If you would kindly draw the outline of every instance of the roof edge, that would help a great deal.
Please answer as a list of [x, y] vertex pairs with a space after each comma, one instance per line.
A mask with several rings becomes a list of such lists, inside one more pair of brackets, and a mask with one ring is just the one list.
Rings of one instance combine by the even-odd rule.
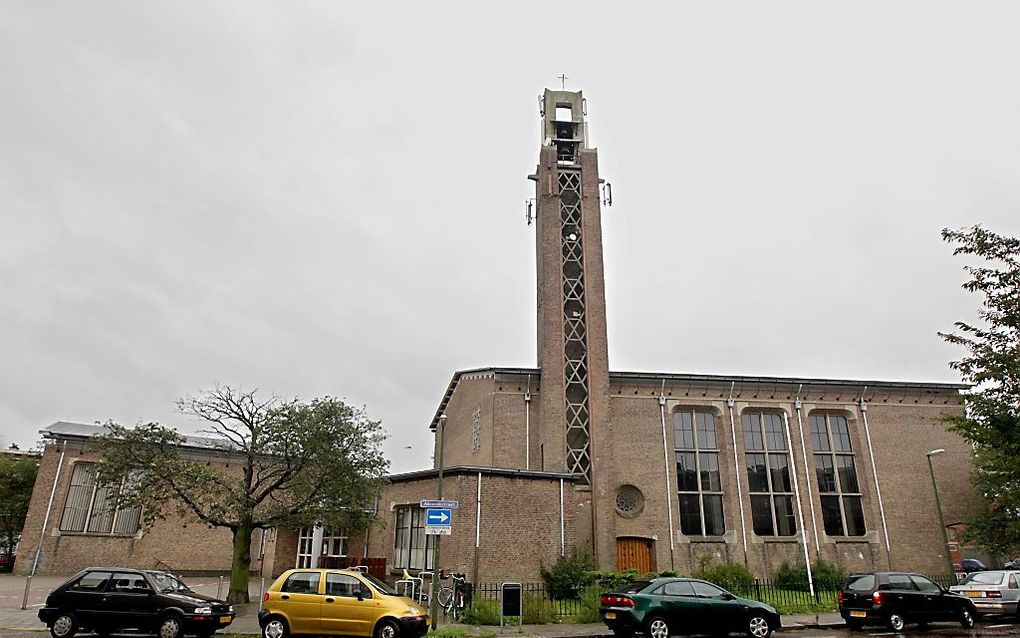
[[[480, 474], [554, 480], [562, 479], [572, 481], [577, 480], [577, 475], [571, 473], [492, 467], [461, 465], [443, 468], [444, 475]], [[435, 468], [426, 469], [389, 475], [385, 479], [391, 482], [398, 482], [425, 478], [438, 477], [439, 470]]]
[[[611, 371], [609, 373], [610, 378], [635, 380], [697, 382], [745, 384], [801, 385], [811, 387], [827, 387], [860, 388], [862, 398], [867, 389], [907, 389], [923, 391], [950, 392], [958, 392], [969, 389], [974, 386], [963, 383], [898, 381], [881, 380], [767, 376], [742, 375], [673, 373], [665, 372], [657, 373], [634, 371]], [[429, 426], [429, 430], [436, 431], [438, 422], [463, 375], [482, 373], [503, 374], [540, 375], [542, 370], [535, 368], [508, 367], [490, 366], [455, 371]]]

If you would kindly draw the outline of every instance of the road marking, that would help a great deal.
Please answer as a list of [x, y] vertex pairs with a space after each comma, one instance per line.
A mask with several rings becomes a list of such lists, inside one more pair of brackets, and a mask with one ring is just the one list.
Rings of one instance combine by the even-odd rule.
[[986, 627], [988, 628], [995, 628], [1010, 627], [1014, 626], [1011, 624], [1000, 624], [996, 625], [990, 625]]

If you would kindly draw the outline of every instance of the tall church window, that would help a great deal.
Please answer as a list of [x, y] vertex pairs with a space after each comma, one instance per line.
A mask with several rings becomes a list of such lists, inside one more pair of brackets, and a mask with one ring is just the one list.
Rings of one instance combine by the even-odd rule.
[[435, 536], [425, 534], [425, 523], [426, 511], [417, 505], [397, 507], [396, 512], [394, 535], [395, 540], [394, 551], [394, 566], [399, 568], [418, 569], [432, 569], [433, 547]]
[[723, 513], [723, 497], [719, 461], [720, 456], [714, 415], [710, 412], [690, 409], [682, 409], [674, 413], [674, 429], [680, 527], [683, 534], [690, 536], [716, 536], [725, 533]]
[[809, 423], [823, 521], [825, 533], [831, 536], [863, 536], [866, 532], [863, 513], [861, 492], [855, 465], [855, 461], [847, 419], [843, 415], [824, 413], [809, 415]]
[[63, 532], [71, 532], [102, 535], [134, 535], [138, 530], [141, 509], [137, 507], [112, 508], [112, 502], [115, 494], [123, 489], [124, 485], [115, 486], [101, 485], [97, 480], [95, 463], [80, 462], [74, 464], [59, 528]]
[[781, 413], [753, 410], [744, 412], [741, 416], [744, 439], [745, 457], [754, 534], [761, 536], [791, 536], [797, 533], [788, 443], [786, 439]]

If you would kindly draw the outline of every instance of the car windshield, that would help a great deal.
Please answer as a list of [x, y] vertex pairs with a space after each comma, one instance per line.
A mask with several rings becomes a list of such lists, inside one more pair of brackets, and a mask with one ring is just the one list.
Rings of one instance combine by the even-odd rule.
[[650, 585], [650, 581], [642, 581], [633, 581], [615, 590], [614, 593], [622, 593], [631, 594], [638, 593]]
[[362, 573], [361, 576], [370, 582], [376, 590], [385, 595], [397, 596], [399, 594], [384, 582], [367, 573]]
[[976, 572], [967, 576], [961, 584], [971, 584], [994, 585], [1001, 585], [1005, 574], [1001, 572]]
[[159, 572], [154, 573], [149, 573], [158, 590], [163, 593], [174, 592], [187, 592], [192, 591], [178, 578], [170, 574]]

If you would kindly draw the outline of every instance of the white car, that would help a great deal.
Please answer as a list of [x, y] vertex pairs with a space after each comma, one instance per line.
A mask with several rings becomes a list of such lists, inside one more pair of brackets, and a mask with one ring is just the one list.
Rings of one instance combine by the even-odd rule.
[[979, 612], [983, 614], [1003, 614], [1014, 615], [1018, 613], [1018, 601], [1020, 601], [1020, 570], [992, 570], [970, 573], [960, 584], [950, 587], [951, 591], [959, 593], [970, 598]]

